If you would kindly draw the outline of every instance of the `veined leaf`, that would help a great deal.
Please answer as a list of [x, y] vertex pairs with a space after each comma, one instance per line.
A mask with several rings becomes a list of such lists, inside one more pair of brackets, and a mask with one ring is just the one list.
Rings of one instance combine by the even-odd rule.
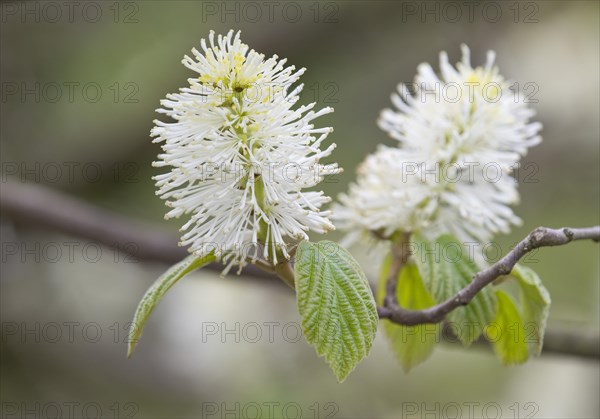
[[550, 295], [548, 291], [543, 285], [537, 273], [529, 268], [518, 264], [512, 269], [511, 276], [517, 280], [520, 287], [520, 298], [521, 312], [527, 334], [525, 340], [529, 343], [531, 352], [538, 356], [540, 355], [542, 349], [545, 330], [551, 302]]
[[203, 257], [199, 257], [194, 255], [190, 255], [180, 262], [174, 265], [158, 278], [147, 291], [138, 305], [131, 324], [128, 342], [128, 357], [131, 356], [138, 341], [141, 336], [144, 327], [151, 313], [164, 295], [179, 280], [189, 273], [206, 265], [215, 260], [215, 256], [212, 253]]
[[[413, 367], [426, 360], [431, 354], [439, 336], [440, 324], [425, 324], [413, 326], [397, 325], [384, 318], [383, 323], [384, 331], [397, 358], [403, 368], [407, 372]], [[396, 296], [400, 306], [407, 309], [418, 310], [433, 306], [436, 302], [424, 286], [417, 267], [412, 261], [402, 268], [398, 279]], [[392, 257], [388, 257], [384, 263], [382, 269], [377, 292], [377, 303], [382, 306], [385, 296], [385, 291]]]
[[342, 382], [363, 358], [368, 355], [377, 330], [378, 318], [374, 298], [364, 273], [351, 254], [334, 242], [324, 241], [313, 243], [304, 241], [300, 243], [296, 254], [295, 275], [298, 308], [301, 316], [303, 333], [308, 342], [314, 346], [319, 356], [325, 356], [339, 382]]
[[486, 337], [491, 343], [497, 356], [498, 356], [504, 365], [520, 364], [526, 362], [529, 356], [528, 346], [525, 339], [525, 327], [520, 314], [511, 296], [500, 289], [496, 291], [497, 300], [496, 305], [496, 319], [488, 325], [485, 331]]
[[[414, 239], [417, 246], [413, 256], [426, 289], [432, 294], [436, 303], [440, 303], [453, 296], [472, 281], [473, 276], [479, 271], [479, 267], [470, 258], [467, 250], [459, 240], [449, 235], [442, 235], [433, 243], [419, 235], [415, 235]], [[486, 286], [471, 301], [468, 305], [456, 309], [447, 315], [447, 319], [453, 330], [464, 345], [469, 345], [480, 336], [486, 325], [495, 318], [495, 294]]]

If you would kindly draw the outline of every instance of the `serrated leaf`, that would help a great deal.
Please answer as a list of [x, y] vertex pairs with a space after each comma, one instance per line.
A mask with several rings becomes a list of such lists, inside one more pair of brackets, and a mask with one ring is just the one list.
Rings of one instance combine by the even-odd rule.
[[174, 284], [189, 273], [206, 265], [215, 260], [213, 253], [202, 257], [191, 255], [168, 269], [164, 274], [159, 277], [147, 291], [138, 305], [132, 321], [129, 333], [128, 346], [128, 357], [131, 356], [141, 336], [144, 327], [150, 315], [161, 299]]
[[[414, 235], [413, 238], [416, 245], [413, 254], [413, 259], [416, 263], [426, 288], [433, 296], [436, 303], [440, 303], [453, 296], [472, 281], [473, 276], [479, 271], [479, 267], [470, 259], [468, 251], [459, 240], [450, 235], [442, 235], [434, 242], [429, 241], [421, 235]], [[495, 316], [495, 294], [487, 287], [479, 292], [468, 305], [456, 309], [447, 315], [447, 320], [455, 333], [464, 345], [468, 346], [481, 335], [485, 327]]]
[[496, 305], [496, 319], [488, 325], [485, 330], [486, 337], [491, 343], [495, 353], [504, 365], [509, 365], [520, 364], [526, 362], [529, 356], [528, 346], [525, 340], [525, 327], [520, 314], [511, 296], [500, 289], [496, 291], [497, 300]]
[[325, 356], [339, 382], [343, 381], [356, 366], [369, 352], [376, 334], [378, 319], [374, 298], [364, 273], [350, 253], [336, 243], [329, 241], [314, 243], [303, 241], [298, 247], [294, 269], [297, 295], [297, 304], [302, 320], [303, 333], [308, 342], [314, 346], [319, 356]]
[[[425, 324], [414, 326], [405, 326], [396, 324], [386, 319], [382, 320], [384, 330], [393, 351], [406, 373], [413, 367], [429, 358], [438, 339], [440, 324]], [[435, 302], [432, 296], [425, 288], [417, 267], [413, 262], [410, 262], [401, 269], [397, 285], [397, 299], [400, 306], [407, 309], [418, 310], [433, 306]], [[382, 306], [385, 296], [385, 291], [391, 260], [389, 256], [383, 264], [377, 292], [377, 303]]]
[[531, 352], [539, 357], [542, 349], [545, 330], [550, 308], [551, 300], [549, 292], [543, 285], [537, 273], [529, 268], [518, 264], [512, 269], [511, 276], [517, 280], [520, 287], [520, 298], [521, 312], [527, 333], [526, 340], [529, 343]]

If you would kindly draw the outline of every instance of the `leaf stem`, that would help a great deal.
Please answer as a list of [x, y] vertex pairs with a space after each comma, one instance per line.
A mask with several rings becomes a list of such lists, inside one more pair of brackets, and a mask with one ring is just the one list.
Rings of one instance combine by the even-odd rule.
[[406, 263], [410, 255], [410, 248], [408, 245], [411, 234], [408, 232], [401, 232], [392, 239], [392, 260], [386, 283], [386, 292], [384, 300], [384, 307], [392, 307], [398, 305], [396, 288], [402, 268]]
[[282, 279], [290, 288], [295, 289], [295, 276], [294, 271], [290, 262], [291, 261], [285, 261], [274, 266], [274, 270], [278, 277]]
[[271, 273], [275, 273], [275, 269], [274, 268], [270, 263], [263, 259], [258, 259], [254, 260], [249, 258], [247, 260], [248, 263], [256, 265], [258, 268], [266, 272]]

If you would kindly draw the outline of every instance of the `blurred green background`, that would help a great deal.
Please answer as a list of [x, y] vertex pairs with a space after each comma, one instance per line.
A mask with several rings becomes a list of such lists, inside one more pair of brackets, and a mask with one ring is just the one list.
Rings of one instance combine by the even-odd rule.
[[[2, 180], [43, 184], [176, 233], [179, 223], [163, 221], [164, 205], [154, 194], [152, 162], [160, 149], [148, 137], [160, 98], [186, 85], [192, 74], [179, 62], [211, 30], [242, 29], [242, 39], [259, 52], [287, 57], [290, 64], [306, 68], [302, 101], [335, 107], [335, 113], [321, 118], [319, 124], [336, 128], [329, 140], [339, 144], [333, 157], [346, 171], [322, 186], [333, 197], [347, 187], [359, 162], [380, 143], [393, 144], [374, 122], [399, 81], [411, 81], [419, 63], [427, 61], [437, 68], [438, 51], [447, 50], [453, 63], [460, 59], [460, 43], [471, 46], [473, 64], [484, 63], [486, 49], [495, 49], [501, 74], [521, 84], [535, 83], [537, 119], [543, 123], [543, 143], [529, 152], [519, 176], [522, 202], [515, 210], [525, 223], [498, 241], [505, 250], [537, 225], [578, 227], [599, 224], [599, 3], [594, 1], [480, 2], [472, 3], [364, 1], [318, 2], [195, 2], [191, 1], [73, 2], [71, 7], [59, 2], [1, 3], [1, 140]], [[83, 250], [88, 241], [17, 224], [2, 218], [2, 243], [19, 243], [21, 253], [8, 256], [3, 245], [0, 308], [2, 324], [0, 393], [3, 417], [54, 416], [59, 408], [62, 417], [116, 417], [219, 417], [256, 416], [256, 402], [263, 416], [314, 417], [384, 417], [455, 416], [459, 405], [463, 417], [496, 417], [496, 410], [504, 417], [599, 417], [600, 368], [597, 361], [547, 355], [519, 367], [503, 368], [490, 351], [439, 345], [430, 361], [405, 375], [380, 334], [370, 355], [342, 385], [338, 385], [325, 363], [296, 333], [298, 320], [293, 294], [283, 287], [234, 276], [222, 279], [212, 272], [198, 272], [174, 287], [152, 316], [134, 358], [126, 360], [125, 327], [145, 289], [166, 267], [159, 263], [125, 263], [122, 256], [107, 248], [94, 264]], [[574, 323], [599, 328], [599, 247], [590, 243], [575, 243], [565, 247], [540, 250], [529, 263], [540, 275], [553, 297], [550, 326]], [[59, 243], [64, 257], [41, 254], [40, 261], [23, 250], [50, 243]], [[351, 249], [371, 276], [377, 273], [366, 248]], [[73, 258], [67, 258], [67, 242], [75, 242]], [[255, 343], [256, 326], [262, 335]]]

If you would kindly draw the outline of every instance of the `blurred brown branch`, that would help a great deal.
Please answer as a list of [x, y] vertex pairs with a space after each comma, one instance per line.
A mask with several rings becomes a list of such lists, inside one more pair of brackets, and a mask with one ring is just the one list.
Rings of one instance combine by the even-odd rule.
[[[122, 252], [140, 261], [155, 261], [173, 264], [180, 261], [188, 255], [185, 249], [177, 246], [178, 237], [173, 234], [110, 211], [102, 209], [58, 191], [43, 186], [21, 182], [9, 181], [0, 185], [0, 209], [2, 217], [7, 217], [14, 221], [52, 229], [75, 236], [87, 238], [109, 247], [116, 247]], [[244, 269], [244, 274], [258, 278], [273, 278], [270, 274], [249, 264]], [[223, 268], [222, 264], [214, 263], [205, 268], [221, 272]]]
[[[46, 187], [9, 181], [2, 184], [0, 191], [0, 215], [9, 220], [48, 228], [76, 236], [87, 238], [110, 247], [118, 246], [123, 251], [140, 260], [157, 261], [172, 264], [184, 258], [188, 252], [176, 245], [177, 237], [140, 222], [100, 208]], [[407, 311], [394, 304], [379, 308], [379, 316], [403, 324], [417, 324], [423, 320], [439, 322], [451, 310], [470, 301], [476, 293], [499, 276], [508, 273], [523, 255], [535, 248], [565, 244], [573, 240], [593, 239], [597, 241], [600, 237], [600, 226], [587, 229], [554, 229], [540, 228], [535, 230], [500, 261], [476, 275], [473, 281], [455, 297], [430, 309], [411, 312], [409, 321], [404, 317]], [[597, 330], [569, 326], [568, 328], [551, 328], [547, 330], [544, 345], [544, 353], [556, 353], [596, 359], [600, 358], [600, 337]], [[244, 267], [244, 275], [263, 279], [276, 277], [254, 266]], [[221, 271], [223, 265], [211, 264], [206, 268]], [[423, 316], [417, 323], [412, 316]]]

